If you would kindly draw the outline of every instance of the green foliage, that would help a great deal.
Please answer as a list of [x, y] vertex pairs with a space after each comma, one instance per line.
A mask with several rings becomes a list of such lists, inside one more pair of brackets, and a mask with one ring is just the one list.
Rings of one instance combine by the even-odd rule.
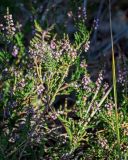
[[76, 26], [77, 29], [78, 27], [78, 32], [76, 32], [74, 36], [75, 36], [75, 45], [79, 47], [78, 48], [83, 44], [87, 42], [88, 40], [89, 42], [90, 33], [83, 22], [79, 22]]
[[[77, 31], [74, 35], [74, 39], [73, 43], [65, 33], [61, 38], [53, 32], [53, 26], [46, 30], [42, 29], [37, 20], [34, 21], [35, 29], [35, 33], [27, 47], [25, 41], [25, 35], [16, 28], [16, 32], [1, 32], [1, 37], [5, 37], [1, 41], [2, 46], [0, 52], [0, 71], [0, 125], [2, 129], [0, 131], [0, 159], [24, 159], [24, 157], [27, 159], [56, 159], [54, 160], [65, 159], [118, 159], [118, 142], [116, 137], [117, 125], [120, 132], [120, 148], [122, 159], [127, 159], [128, 155], [127, 149], [128, 143], [127, 134], [128, 136], [128, 126], [127, 105], [128, 101], [127, 94], [119, 92], [123, 95], [117, 97], [119, 103], [117, 109], [119, 118], [117, 123], [117, 112], [115, 115], [115, 105], [113, 99], [112, 91], [113, 87], [108, 84], [107, 90], [105, 87], [105, 83], [103, 77], [103, 72], [100, 72], [97, 81], [93, 82], [87, 70], [87, 63], [84, 57], [82, 57], [83, 47], [89, 40], [91, 31], [88, 31], [83, 22], [79, 22], [77, 25]], [[118, 91], [118, 84], [114, 79], [114, 84]], [[123, 87], [119, 87], [120, 91], [124, 89]], [[125, 81], [125, 86], [127, 87], [127, 81]], [[8, 10], [7, 16], [10, 15]]]

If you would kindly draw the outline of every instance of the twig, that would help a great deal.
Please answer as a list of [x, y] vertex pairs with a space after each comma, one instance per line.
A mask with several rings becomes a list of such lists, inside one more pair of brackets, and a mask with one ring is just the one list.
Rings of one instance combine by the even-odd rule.
[[97, 96], [99, 92], [100, 88], [100, 86], [96, 91], [96, 92], [90, 104], [86, 113], [86, 116], [84, 117], [88, 117], [87, 116], [90, 111], [95, 99], [96, 99]]
[[101, 100], [96, 109], [96, 110], [93, 111], [88, 120], [85, 124], [86, 125], [89, 123], [92, 118], [93, 116], [94, 118], [94, 116], [99, 109], [100, 107], [103, 103], [111, 91], [112, 89], [112, 87], [110, 87], [108, 91], [107, 91], [105, 95]]

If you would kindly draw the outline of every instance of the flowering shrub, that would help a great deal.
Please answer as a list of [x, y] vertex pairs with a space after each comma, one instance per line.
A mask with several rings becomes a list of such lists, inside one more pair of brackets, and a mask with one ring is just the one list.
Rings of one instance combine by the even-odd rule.
[[[53, 36], [52, 27], [46, 30], [42, 29], [39, 24], [35, 20], [35, 34], [27, 47], [24, 41], [24, 36], [14, 23], [12, 17], [7, 9], [7, 15], [4, 16], [5, 21], [0, 26], [1, 42], [2, 46], [0, 49], [0, 85], [0, 128], [0, 153], [1, 159], [21, 159], [25, 157], [28, 159], [63, 159], [95, 159], [99, 159], [107, 158], [105, 153], [109, 153], [109, 158], [117, 158], [117, 145], [115, 133], [116, 129], [116, 122], [114, 106], [114, 102], [112, 98], [112, 84], [107, 83], [104, 78], [105, 74], [104, 67], [99, 74], [98, 79], [94, 82], [88, 73], [86, 60], [81, 58], [82, 53], [88, 51], [90, 46], [90, 30], [89, 32], [82, 21], [78, 25], [78, 30], [74, 35], [74, 41], [71, 43], [69, 36], [64, 34], [63, 38], [56, 35]], [[125, 115], [127, 104], [127, 97], [125, 95], [121, 97], [121, 102], [119, 102], [119, 123], [122, 136], [121, 146], [123, 157], [127, 157], [127, 142], [126, 138], [127, 134], [127, 118]], [[119, 70], [119, 73], [117, 82], [122, 84], [122, 86], [127, 86], [127, 80], [126, 70], [123, 72]], [[123, 90], [123, 92], [127, 92], [127, 90]]]

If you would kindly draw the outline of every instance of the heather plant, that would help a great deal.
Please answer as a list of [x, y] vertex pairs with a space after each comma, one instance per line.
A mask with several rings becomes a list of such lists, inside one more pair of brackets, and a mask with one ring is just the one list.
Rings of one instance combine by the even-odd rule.
[[[127, 147], [128, 125], [127, 108], [127, 63], [124, 68], [117, 71], [117, 77], [115, 74], [115, 69], [113, 69], [113, 73], [117, 81], [114, 79], [113, 84], [106, 82], [104, 78], [106, 73], [104, 67], [100, 72], [96, 81], [93, 80], [89, 74], [87, 68], [88, 67], [86, 59], [88, 51], [90, 47], [90, 36], [92, 32], [85, 27], [85, 23], [82, 21], [77, 22], [77, 30], [74, 35], [74, 39], [72, 42], [69, 36], [65, 34], [61, 37], [54, 33], [52, 26], [44, 30], [36, 20], [34, 22], [34, 35], [27, 46], [25, 42], [25, 35], [23, 35], [22, 31], [14, 22], [12, 16], [7, 8], [7, 13], [4, 17], [3, 23], [0, 26], [1, 43], [0, 54], [0, 60], [1, 64], [0, 69], [0, 121], [0, 159], [34, 159], [51, 159], [55, 160], [64, 159], [117, 159], [122, 158], [126, 160], [128, 156]], [[118, 88], [121, 94], [117, 98], [115, 95], [118, 91]], [[114, 102], [118, 99], [118, 104]], [[116, 66], [113, 62], [113, 68]], [[117, 132], [119, 132], [120, 136], [119, 138]], [[114, 99], [113, 96], [113, 89], [114, 90]], [[85, 55], [83, 58], [83, 51]], [[117, 113], [118, 115], [118, 122], [117, 119]]]

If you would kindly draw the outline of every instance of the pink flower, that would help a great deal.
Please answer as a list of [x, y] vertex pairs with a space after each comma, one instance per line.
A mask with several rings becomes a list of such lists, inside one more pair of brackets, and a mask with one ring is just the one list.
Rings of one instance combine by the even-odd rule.
[[15, 58], [18, 54], [18, 49], [15, 45], [13, 48], [12, 54]]
[[51, 49], [56, 49], [56, 43], [53, 41], [52, 40], [50, 45]]

